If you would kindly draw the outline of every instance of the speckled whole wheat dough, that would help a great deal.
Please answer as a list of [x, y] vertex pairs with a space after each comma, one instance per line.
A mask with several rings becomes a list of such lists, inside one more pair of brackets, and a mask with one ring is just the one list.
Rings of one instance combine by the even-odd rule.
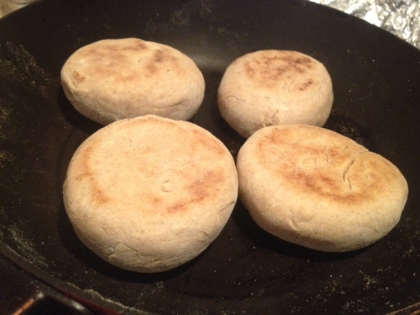
[[329, 252], [350, 251], [370, 245], [383, 237], [394, 228], [399, 221], [408, 196], [408, 185], [404, 177], [397, 167], [383, 157], [368, 150], [347, 137], [323, 128], [306, 125], [268, 126], [259, 130], [248, 139], [240, 150], [237, 159], [237, 166], [239, 181], [239, 197], [257, 224], [266, 231], [286, 241], [317, 250]]
[[238, 190], [238, 182], [235, 164], [231, 154], [221, 141], [204, 129], [192, 123], [172, 120], [151, 115], [121, 120], [102, 128], [83, 142], [74, 154], [69, 165], [63, 191], [65, 209], [78, 237], [90, 249], [109, 263], [124, 269], [146, 273], [165, 271], [176, 267], [196, 257], [214, 241], [226, 224], [237, 200]]
[[291, 124], [305, 124], [323, 126], [329, 117], [333, 102], [333, 87], [329, 73], [322, 63], [307, 55], [296, 51], [276, 50], [261, 50], [241, 56], [229, 65], [224, 74], [218, 92], [218, 104], [221, 115], [228, 123], [234, 129], [242, 136], [246, 138], [262, 127], [274, 125]]
[[188, 120], [196, 113], [204, 98], [205, 84], [202, 73], [191, 58], [170, 46], [134, 38], [100, 40], [80, 48], [70, 56], [63, 66], [61, 72], [61, 82], [65, 94], [77, 111], [92, 120], [104, 125], [120, 119], [152, 114], [177, 120]]

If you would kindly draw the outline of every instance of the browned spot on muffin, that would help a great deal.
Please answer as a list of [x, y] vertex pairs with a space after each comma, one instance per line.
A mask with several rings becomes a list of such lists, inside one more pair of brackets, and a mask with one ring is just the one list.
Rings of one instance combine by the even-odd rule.
[[[357, 144], [350, 142], [346, 143], [334, 144], [334, 135], [330, 138], [332, 142], [322, 142], [319, 137], [310, 142], [296, 141], [297, 135], [300, 131], [295, 129], [296, 134], [292, 135], [292, 128], [281, 128], [273, 130], [257, 143], [258, 160], [266, 169], [270, 169], [277, 176], [285, 181], [292, 189], [308, 195], [325, 198], [345, 204], [358, 204], [371, 200], [374, 191], [382, 189], [382, 183], [386, 178], [375, 178], [373, 187], [373, 180], [364, 179], [363, 168], [379, 169], [379, 165], [370, 165], [373, 161], [366, 160], [367, 156], [362, 155], [368, 151]], [[352, 182], [358, 182], [357, 187], [352, 187]], [[306, 134], [302, 132], [301, 136], [303, 140]], [[291, 142], [291, 136], [295, 139]], [[368, 163], [365, 167], [362, 163]]]
[[[250, 61], [244, 63], [244, 68], [246, 75], [259, 85], [268, 88], [274, 88], [292, 76], [299, 77], [306, 75], [306, 73], [314, 67], [315, 62], [309, 57], [298, 55], [292, 52], [278, 51], [268, 51], [257, 56]], [[304, 88], [305, 89], [311, 85], [314, 81], [306, 81]]]
[[147, 72], [145, 75], [150, 76], [156, 75], [158, 73], [164, 73], [168, 71], [174, 71], [180, 73], [183, 71], [182, 66], [177, 58], [170, 53], [167, 49], [163, 48], [154, 50], [145, 67]]
[[86, 77], [87, 76], [83, 75], [76, 71], [74, 71], [73, 74], [74, 79], [79, 82], [81, 82], [85, 81]]
[[86, 181], [90, 181], [92, 203], [93, 202], [99, 205], [102, 205], [109, 202], [110, 200], [109, 196], [105, 192], [98, 184], [96, 180], [94, 172], [91, 165], [91, 157], [94, 152], [94, 147], [90, 146], [84, 150], [82, 159], [78, 160], [80, 164], [78, 169], [80, 170], [75, 178], [75, 182]]
[[304, 91], [305, 90], [314, 84], [314, 80], [312, 79], [308, 79], [308, 80], [299, 85], [298, 89], [301, 91]]
[[179, 214], [177, 213], [182, 212], [186, 210], [188, 205], [186, 203], [182, 202], [183, 203], [180, 202], [173, 204], [167, 207], [167, 213], [174, 213]]
[[189, 200], [183, 200], [170, 205], [166, 208], [168, 213], [173, 213], [185, 211], [187, 209], [191, 208], [191, 204], [199, 205], [201, 203], [205, 203], [209, 199], [213, 198], [218, 191], [220, 186], [226, 179], [223, 171], [215, 169], [216, 170], [209, 170], [198, 176], [192, 176], [191, 181], [185, 188], [188, 193]]

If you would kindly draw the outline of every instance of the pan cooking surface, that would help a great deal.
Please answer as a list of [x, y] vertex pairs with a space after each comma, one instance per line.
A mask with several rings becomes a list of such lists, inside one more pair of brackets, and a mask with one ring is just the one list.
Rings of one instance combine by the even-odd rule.
[[[8, 257], [48, 283], [80, 300], [128, 314], [147, 312], [167, 314], [275, 314], [358, 313], [381, 314], [404, 308], [420, 301], [420, 258], [419, 199], [419, 148], [420, 52], [397, 38], [367, 23], [325, 7], [299, 0], [269, 1], [73, 1], [44, 0], [13, 13], [0, 21], [0, 249]], [[137, 37], [174, 46], [194, 59], [205, 76], [206, 94], [202, 107], [192, 120], [210, 131], [224, 142], [235, 157], [244, 141], [220, 117], [216, 103], [217, 88], [228, 64], [243, 54], [260, 49], [284, 49], [301, 51], [312, 56], [325, 64], [333, 80], [335, 96], [332, 114], [325, 127], [349, 136], [369, 149], [384, 156], [398, 166], [407, 179], [411, 191], [400, 224], [386, 237], [368, 248], [348, 253], [321, 253], [284, 242], [267, 234], [257, 227], [239, 201], [225, 229], [212, 245], [198, 258], [172, 271], [150, 275], [124, 271], [108, 264], [89, 251], [77, 238], [65, 213], [61, 191], [68, 163], [77, 146], [100, 126], [79, 115], [66, 99], [60, 85], [59, 74], [64, 61], [78, 48], [101, 38]]]

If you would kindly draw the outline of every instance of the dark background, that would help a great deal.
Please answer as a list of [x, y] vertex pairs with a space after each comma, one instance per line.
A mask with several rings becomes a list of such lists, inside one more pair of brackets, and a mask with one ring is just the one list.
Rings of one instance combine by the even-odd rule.
[[[298, 0], [260, 1], [117, 1], [45, 0], [17, 11], [0, 20], [0, 251], [43, 282], [28, 279], [28, 292], [44, 282], [74, 298], [128, 314], [142, 314], [142, 310], [163, 314], [306, 314], [310, 313], [385, 314], [420, 302], [420, 259], [419, 200], [420, 196], [418, 155], [420, 149], [419, 102], [420, 54], [418, 50], [386, 32], [357, 19], [325, 7]], [[68, 162], [79, 144], [100, 127], [79, 115], [65, 98], [59, 82], [60, 69], [68, 56], [78, 48], [95, 40], [131, 36], [161, 42], [179, 49], [196, 61], [206, 80], [206, 95], [202, 106], [192, 121], [209, 130], [223, 141], [235, 157], [243, 141], [219, 116], [216, 101], [217, 87], [228, 64], [245, 53], [261, 49], [294, 49], [310, 55], [324, 63], [333, 80], [335, 97], [332, 114], [325, 127], [349, 136], [369, 149], [384, 156], [400, 168], [409, 183], [410, 194], [400, 223], [389, 235], [372, 246], [354, 252], [333, 254], [314, 251], [284, 242], [269, 235], [256, 226], [239, 201], [227, 226], [207, 251], [187, 264], [169, 272], [148, 275], [121, 270], [108, 264], [89, 251], [77, 238], [66, 216], [62, 202], [61, 191]], [[6, 284], [10, 282], [9, 273], [2, 270]], [[13, 274], [13, 264], [4, 268]], [[16, 300], [4, 298], [3, 305]], [[17, 271], [17, 275], [28, 276]]]

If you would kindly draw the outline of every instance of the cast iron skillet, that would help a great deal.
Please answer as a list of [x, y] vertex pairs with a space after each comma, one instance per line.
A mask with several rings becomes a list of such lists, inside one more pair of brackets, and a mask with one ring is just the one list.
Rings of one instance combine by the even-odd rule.
[[[418, 303], [420, 299], [420, 214], [418, 206], [420, 195], [419, 177], [420, 131], [420, 51], [389, 34], [360, 20], [319, 5], [299, 0], [269, 1], [154, 1], [44, 0], [0, 19], [0, 250], [9, 258], [46, 282], [80, 300], [126, 314], [156, 313], [161, 314], [294, 314], [344, 313], [383, 314]], [[192, 121], [206, 128], [223, 141], [235, 157], [243, 141], [220, 117], [216, 104], [216, 92], [225, 68], [238, 56], [260, 49], [286, 49], [304, 52], [323, 62], [332, 76], [335, 94], [334, 108], [326, 127], [348, 136], [392, 161], [407, 178], [411, 190], [400, 224], [386, 237], [368, 248], [348, 253], [333, 254], [313, 251], [278, 240], [257, 228], [239, 201], [225, 229], [209, 249], [190, 263], [169, 272], [148, 275], [125, 271], [112, 266], [91, 253], [77, 238], [64, 211], [61, 191], [67, 165], [74, 151], [81, 142], [100, 127], [76, 113], [64, 95], [59, 82], [60, 69], [67, 57], [81, 46], [101, 38], [137, 37], [167, 44], [179, 49], [194, 59], [204, 74], [207, 88], [204, 103]]]

